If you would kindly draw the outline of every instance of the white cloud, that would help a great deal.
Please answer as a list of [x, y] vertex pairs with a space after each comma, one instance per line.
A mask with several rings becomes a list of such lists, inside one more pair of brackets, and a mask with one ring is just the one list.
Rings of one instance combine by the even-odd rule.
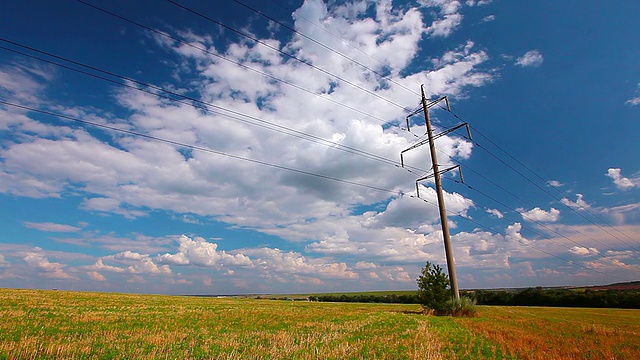
[[[324, 219], [348, 217], [354, 206], [388, 200], [390, 194], [252, 164], [235, 159], [184, 149], [125, 135], [112, 135], [99, 139], [82, 130], [74, 130], [58, 136], [27, 139], [0, 149], [0, 191], [23, 196], [60, 197], [70, 193], [86, 194], [81, 209], [133, 218], [145, 216], [155, 209], [197, 216], [215, 216], [221, 221], [271, 233], [312, 218], [323, 224]], [[172, 103], [131, 89], [115, 91], [117, 104], [133, 115], [126, 119], [97, 114], [90, 109], [58, 107], [61, 112], [76, 112], [95, 121], [258, 160], [361, 183], [374, 183], [368, 174], [376, 173], [375, 186], [400, 191], [412, 188], [413, 176], [401, 170], [388, 172], [388, 165], [336, 150], [335, 144], [329, 147], [270, 131], [218, 114], [204, 113], [187, 105]], [[320, 98], [278, 82], [268, 81], [261, 75], [165, 40], [161, 44], [164, 50], [180, 57], [181, 69], [198, 79], [196, 90], [204, 101], [214, 101], [221, 106], [270, 121], [384, 158], [396, 161], [399, 151], [407, 147], [412, 138], [392, 129], [384, 130], [379, 122], [347, 108], [334, 106]], [[295, 28], [329, 45], [334, 45], [351, 58], [370, 65], [372, 56], [389, 68], [393, 80], [408, 87], [424, 82], [431, 91], [442, 94], [461, 95], [467, 87], [481, 86], [492, 80], [491, 74], [478, 70], [489, 57], [468, 42], [438, 58], [433, 69], [398, 75], [417, 56], [425, 25], [418, 9], [397, 10], [380, 3], [373, 19], [361, 18], [362, 10], [331, 7], [320, 1], [306, 1], [298, 11], [308, 19], [318, 19], [326, 29], [357, 45], [357, 49], [348, 46], [296, 17]], [[380, 117], [391, 120], [404, 116], [404, 110], [294, 61], [285, 61], [284, 57], [262, 46], [243, 43], [231, 44], [227, 49], [216, 49], [210, 37], [187, 33], [187, 38], [210, 50], [299, 86], [325, 92], [322, 96], [358, 109], [365, 102]], [[297, 36], [288, 44], [279, 44], [270, 39], [263, 40], [293, 52], [310, 61], [397, 103], [405, 104], [407, 91], [393, 84], [380, 88], [381, 79], [362, 69], [355, 71], [353, 63]], [[439, 149], [455, 157], [469, 158], [473, 145], [466, 140], [447, 136], [439, 139]], [[456, 14], [460, 7], [459, 1], [431, 2], [445, 15]], [[417, 152], [409, 160], [416, 164], [428, 164], [428, 154]], [[452, 195], [452, 206], [464, 212], [468, 204]], [[391, 219], [391, 209], [377, 220]], [[315, 233], [316, 240], [327, 238], [323, 233]], [[446, 163], [456, 160], [445, 156], [440, 161]], [[175, 84], [177, 88], [193, 84]], [[150, 252], [128, 247], [133, 251]]]
[[464, 15], [457, 13], [453, 14], [446, 14], [440, 19], [434, 21], [425, 31], [434, 37], [449, 37], [462, 22], [463, 16]]
[[484, 6], [489, 4], [493, 1], [491, 0], [467, 0], [466, 3], [467, 5], [472, 7], [473, 6], [477, 5], [478, 6]]
[[79, 227], [71, 226], [72, 225], [61, 224], [46, 222], [41, 223], [29, 222], [22, 223], [27, 227], [36, 229], [41, 231], [50, 232], [77, 232], [83, 229]]
[[47, 278], [63, 280], [74, 280], [77, 278], [64, 270], [67, 265], [55, 262], [50, 262], [44, 254], [41, 249], [37, 248], [33, 251], [25, 253], [23, 259], [29, 266], [38, 271], [40, 275]]
[[598, 270], [604, 272], [616, 274], [625, 273], [634, 276], [640, 271], [640, 265], [630, 263], [630, 260], [638, 256], [638, 252], [628, 251], [608, 251], [603, 254], [605, 255], [596, 260], [586, 263], [587, 266]]
[[573, 246], [570, 250], [570, 252], [576, 255], [583, 256], [591, 256], [600, 254], [600, 253], [596, 248], [590, 247], [589, 248], [580, 246]]
[[543, 64], [544, 59], [541, 53], [536, 49], [529, 51], [522, 56], [516, 59], [516, 65], [524, 67], [538, 67]]
[[[635, 96], [637, 97], [634, 97], [625, 101], [625, 104], [632, 106], [635, 106], [640, 105], [640, 96]], [[640, 92], [640, 83], [638, 83], [636, 92]]]
[[461, 6], [460, 0], [419, 0], [420, 4], [426, 7], [435, 7], [439, 8], [439, 15], [425, 30], [426, 33], [433, 37], [449, 37], [461, 24], [464, 16], [458, 12]]
[[552, 207], [548, 212], [538, 207], [525, 212], [523, 209], [518, 210], [525, 220], [537, 222], [554, 222], [559, 221], [560, 211]]
[[496, 16], [494, 15], [489, 15], [485, 17], [482, 20], [482, 22], [490, 22], [495, 20], [496, 18]]
[[623, 190], [627, 190], [640, 185], [640, 178], [636, 178], [632, 179], [625, 177], [621, 175], [621, 168], [609, 168], [606, 175], [611, 178], [614, 182], [618, 189]]
[[103, 275], [95, 271], [89, 271], [91, 272], [87, 272], [87, 276], [93, 280], [96, 281], [107, 281], [107, 278]]
[[93, 272], [104, 271], [108, 272], [121, 273], [126, 271], [126, 269], [120, 267], [108, 265], [105, 265], [102, 258], [98, 259], [94, 265], [84, 266], [81, 268], [87, 270], [91, 270], [88, 272]]
[[9, 263], [5, 258], [3, 254], [0, 254], [0, 268], [7, 267], [9, 267]]
[[175, 265], [193, 265], [219, 268], [223, 266], [249, 266], [253, 265], [251, 260], [246, 256], [242, 254], [237, 254], [233, 255], [229, 254], [224, 251], [217, 250], [218, 244], [211, 243], [200, 237], [190, 238], [184, 235], [179, 238], [179, 252], [175, 254], [166, 253], [157, 257], [158, 262]]
[[332, 279], [356, 279], [360, 276], [344, 262], [333, 262], [320, 258], [310, 258], [292, 251], [286, 252], [276, 248], [259, 248], [257, 249], [244, 249], [244, 253], [253, 257], [253, 262], [255, 266], [255, 270], [259, 271], [263, 277], [272, 278], [282, 281], [286, 281], [285, 278], [292, 278], [297, 281], [306, 282], [309, 278]]
[[567, 206], [577, 210], [588, 210], [591, 208], [589, 204], [585, 201], [584, 200], [583, 194], [576, 194], [576, 199], [575, 201], [569, 200], [571, 199], [565, 198], [561, 199], [561, 203]]
[[[151, 258], [149, 254], [142, 254], [130, 251], [125, 251], [112, 256], [104, 257], [102, 258], [105, 259], [112, 260], [125, 265], [127, 273], [136, 274], [167, 275], [173, 273], [168, 265], [162, 265], [158, 266]], [[117, 270], [113, 269], [110, 271], [118, 272]]]
[[565, 185], [556, 180], [551, 180], [547, 182], [549, 186], [556, 187], [556, 188], [564, 186]]
[[498, 218], [501, 219], [504, 217], [503, 213], [496, 209], [485, 209], [486, 212], [493, 215]]

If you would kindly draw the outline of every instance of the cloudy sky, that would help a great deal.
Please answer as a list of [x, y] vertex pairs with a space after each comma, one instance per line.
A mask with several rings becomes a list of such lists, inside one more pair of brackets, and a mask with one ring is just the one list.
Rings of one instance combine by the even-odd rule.
[[466, 121], [471, 126], [472, 140], [463, 128], [440, 137], [435, 144], [440, 167], [462, 166], [465, 184], [456, 171], [442, 175], [460, 288], [606, 284], [640, 279], [640, 48], [633, 42], [640, 37], [640, 2], [622, 1], [613, 6], [596, 1], [417, 0], [409, 1], [234, 0], [116, 1], [14, 1], [3, 7], [0, 24], [0, 287], [15, 287], [181, 294], [285, 293], [398, 289], [416, 289], [415, 278], [426, 261], [446, 265], [432, 178], [415, 184], [432, 169], [427, 145], [405, 152], [405, 167], [400, 166], [400, 152], [425, 138], [424, 114], [412, 116], [408, 130], [404, 118], [418, 108], [422, 83], [430, 100], [448, 96], [452, 112], [441, 102], [430, 110], [437, 134]]

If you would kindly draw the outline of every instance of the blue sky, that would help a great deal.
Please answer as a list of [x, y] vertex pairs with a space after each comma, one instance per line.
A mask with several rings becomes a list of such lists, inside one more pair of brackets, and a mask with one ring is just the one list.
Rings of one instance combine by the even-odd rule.
[[426, 145], [406, 153], [407, 169], [399, 167], [399, 153], [420, 139], [425, 131], [422, 114], [412, 118], [411, 133], [404, 128], [404, 117], [419, 104], [421, 83], [431, 99], [448, 95], [454, 113], [435, 107], [430, 112], [438, 132], [465, 121], [471, 125], [473, 141], [461, 130], [442, 137], [436, 142], [440, 166], [461, 164], [466, 184], [457, 183], [458, 173], [445, 174], [444, 186], [460, 288], [607, 284], [640, 279], [640, 140], [640, 48], [633, 42], [640, 37], [640, 4], [629, 0], [611, 5], [593, 1], [483, 1], [479, 0], [357, 1], [204, 1], [170, 1], [58, 2], [25, 1], [8, 4], [0, 20], [0, 286], [181, 294], [286, 293], [417, 288], [414, 281], [425, 261], [446, 265], [433, 182], [420, 182], [420, 199], [416, 198], [415, 180], [427, 174], [431, 163]]

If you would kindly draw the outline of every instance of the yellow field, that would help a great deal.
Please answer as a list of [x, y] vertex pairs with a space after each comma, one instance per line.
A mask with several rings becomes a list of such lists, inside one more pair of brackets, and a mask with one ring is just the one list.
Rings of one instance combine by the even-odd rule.
[[126, 359], [390, 359], [513, 358], [536, 359], [584, 358], [601, 359], [640, 359], [640, 311], [631, 310], [480, 307], [480, 316], [472, 319], [428, 316], [420, 314], [420, 305], [321, 303], [243, 299], [222, 299], [186, 297], [0, 289], [0, 359], [93, 358]]

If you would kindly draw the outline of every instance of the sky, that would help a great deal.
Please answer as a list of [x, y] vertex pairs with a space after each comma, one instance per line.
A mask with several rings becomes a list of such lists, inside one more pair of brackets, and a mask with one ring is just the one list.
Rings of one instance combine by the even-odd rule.
[[463, 0], [363, 1], [280, 0], [64, 1], [25, 1], [5, 3], [0, 23], [0, 287], [171, 294], [246, 294], [417, 289], [416, 279], [427, 260], [447, 268], [433, 177], [419, 181], [433, 169], [427, 144], [405, 152], [403, 168], [399, 153], [425, 138], [424, 113], [406, 117], [421, 106], [421, 84], [430, 100], [448, 97], [429, 109], [436, 135], [463, 123], [470, 124], [471, 139], [464, 127], [436, 139], [436, 156], [441, 170], [460, 165], [442, 176], [458, 280], [461, 289], [543, 286], [584, 286], [640, 280], [640, 46], [640, 2]]

